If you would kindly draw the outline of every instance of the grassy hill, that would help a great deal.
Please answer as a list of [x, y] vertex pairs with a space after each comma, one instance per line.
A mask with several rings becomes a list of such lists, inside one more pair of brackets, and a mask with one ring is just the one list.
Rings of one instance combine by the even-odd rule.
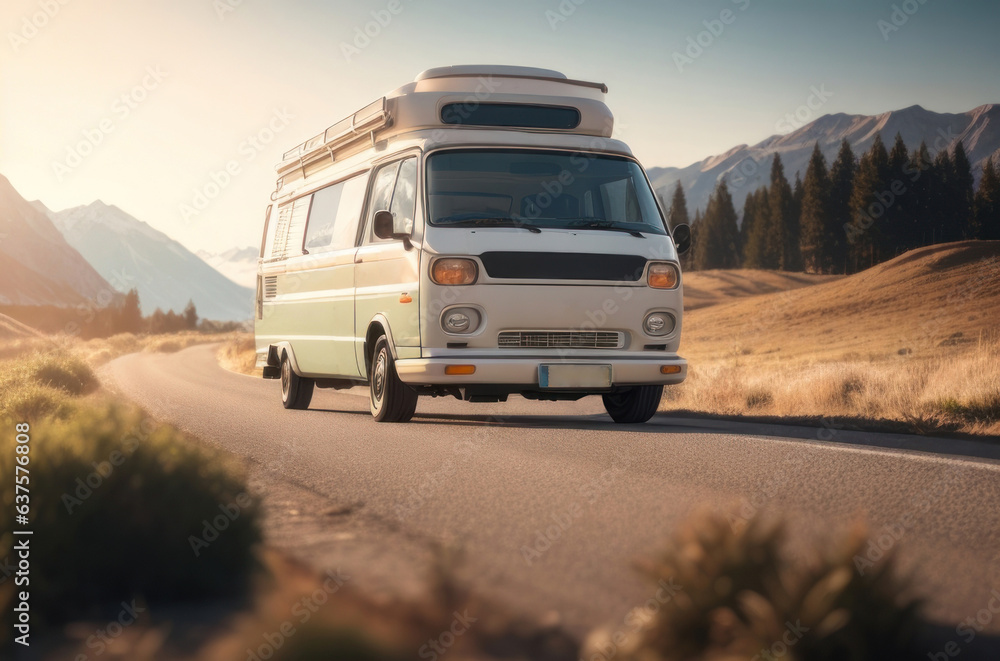
[[[716, 303], [695, 308], [685, 315], [681, 352], [691, 363], [688, 382], [667, 391], [665, 407], [716, 414], [811, 419], [832, 416], [862, 425], [917, 430], [1000, 434], [1000, 260], [1000, 242], [971, 241], [937, 245], [914, 250], [862, 273], [771, 293], [738, 297], [715, 295]], [[760, 272], [760, 286], [775, 286], [775, 273]], [[694, 273], [684, 276], [697, 292], [700, 284]], [[755, 271], [740, 271], [740, 279], [755, 279]], [[711, 281], [726, 281], [724, 273], [711, 276]], [[747, 284], [739, 290], [751, 292], [755, 285]]]
[[821, 275], [762, 270], [742, 269], [714, 270], [685, 272], [683, 276], [684, 286], [684, 308], [686, 312], [745, 297], [785, 291], [833, 281], [844, 277], [835, 275]]

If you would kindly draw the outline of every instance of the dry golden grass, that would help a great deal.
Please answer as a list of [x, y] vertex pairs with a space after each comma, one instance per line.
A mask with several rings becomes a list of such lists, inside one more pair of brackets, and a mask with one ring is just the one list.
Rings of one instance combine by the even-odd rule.
[[256, 356], [254, 335], [250, 333], [235, 333], [230, 335], [220, 349], [218, 354], [219, 362], [224, 368], [238, 373], [257, 376], [261, 375], [261, 369], [256, 368]]
[[821, 275], [764, 270], [737, 269], [733, 270], [714, 270], [685, 272], [684, 277], [684, 311], [690, 311], [745, 297], [785, 291], [833, 281], [844, 277], [836, 275]]
[[697, 309], [686, 315], [681, 353], [691, 362], [687, 382], [668, 389], [663, 407], [724, 415], [778, 416], [792, 419], [834, 417], [854, 420], [863, 426], [883, 421], [914, 432], [955, 431], [977, 434], [1000, 434], [1000, 274], [1000, 242], [959, 242], [915, 250], [865, 272], [814, 286], [750, 297]]

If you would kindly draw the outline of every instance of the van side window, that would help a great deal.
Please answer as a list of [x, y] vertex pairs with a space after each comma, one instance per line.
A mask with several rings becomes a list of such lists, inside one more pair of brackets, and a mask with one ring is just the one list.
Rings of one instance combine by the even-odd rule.
[[304, 247], [310, 253], [314, 253], [351, 248], [355, 245], [367, 181], [365, 175], [359, 175], [314, 192], [306, 230]]
[[409, 158], [402, 161], [399, 168], [391, 204], [389, 209], [394, 217], [394, 227], [396, 232], [405, 233], [413, 233], [416, 185], [416, 158]]
[[399, 162], [394, 162], [382, 166], [375, 172], [369, 204], [366, 214], [367, 218], [366, 243], [380, 240], [374, 237], [371, 220], [376, 212], [382, 210], [389, 210]]
[[273, 239], [273, 232], [270, 231], [271, 227], [270, 224], [272, 212], [272, 205], [268, 205], [266, 211], [263, 235], [259, 254], [259, 258], [264, 258], [270, 255], [272, 249]]
[[274, 259], [281, 259], [302, 254], [303, 235], [312, 197], [311, 195], [302, 197], [280, 206], [278, 210], [278, 220], [276, 224], [272, 250], [270, 257]]

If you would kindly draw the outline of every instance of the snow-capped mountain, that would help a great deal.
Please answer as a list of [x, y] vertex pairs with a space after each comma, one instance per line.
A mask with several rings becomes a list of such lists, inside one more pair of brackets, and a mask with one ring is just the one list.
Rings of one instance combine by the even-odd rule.
[[259, 248], [251, 247], [244, 248], [233, 248], [221, 253], [214, 253], [202, 250], [197, 251], [196, 255], [218, 271], [237, 284], [250, 288], [256, 288], [257, 265], [259, 254]]
[[925, 140], [932, 157], [943, 148], [951, 149], [959, 139], [963, 142], [977, 183], [986, 159], [990, 157], [1000, 158], [1000, 103], [978, 107], [965, 113], [938, 113], [916, 106], [872, 116], [837, 113], [826, 115], [786, 135], [774, 135], [753, 146], [741, 145], [683, 168], [649, 168], [648, 175], [660, 197], [668, 203], [679, 180], [685, 190], [690, 214], [694, 215], [696, 209], [705, 209], [709, 197], [720, 178], [725, 177], [739, 212], [747, 194], [768, 183], [774, 152], [780, 154], [788, 181], [793, 182], [797, 171], [803, 178], [814, 144], [818, 142], [830, 166], [835, 159], [842, 140], [847, 139], [858, 158], [871, 146], [876, 135], [880, 134], [887, 149], [891, 149], [896, 135], [900, 134], [911, 152]]
[[223, 321], [249, 319], [253, 313], [254, 290], [238, 285], [221, 274], [176, 241], [117, 207], [97, 201], [89, 205], [73, 208], [52, 214], [53, 221], [69, 243], [74, 247], [118, 290], [124, 292], [134, 287], [138, 290], [143, 313], [148, 315], [156, 309], [182, 311], [189, 299], [194, 302], [200, 317]]
[[90, 301], [102, 306], [109, 302], [115, 291], [74, 247], [68, 244], [48, 216], [48, 210], [39, 202], [28, 202], [17, 192], [6, 178], [0, 175], [0, 254], [3, 258], [0, 273], [0, 304], [29, 305], [56, 305], [63, 306], [84, 304]]

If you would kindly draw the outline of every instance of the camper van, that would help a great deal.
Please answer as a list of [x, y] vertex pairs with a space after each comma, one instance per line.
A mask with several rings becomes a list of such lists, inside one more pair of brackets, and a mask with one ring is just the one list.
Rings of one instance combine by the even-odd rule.
[[283, 154], [265, 217], [258, 272], [255, 317], [257, 364], [267, 379], [280, 379], [282, 403], [289, 409], [307, 409], [315, 388], [369, 387], [371, 413], [378, 422], [409, 421], [421, 396], [450, 396], [469, 402], [503, 402], [513, 393], [532, 400], [572, 400], [599, 394], [613, 421], [643, 423], [655, 414], [664, 386], [683, 382], [688, 365], [677, 353], [682, 329], [682, 285], [678, 256], [691, 240], [686, 225], [670, 230], [644, 171], [625, 143], [611, 138], [614, 119], [604, 100], [608, 90], [604, 84], [571, 79], [555, 70], [500, 66], [455, 66], [432, 69]]

